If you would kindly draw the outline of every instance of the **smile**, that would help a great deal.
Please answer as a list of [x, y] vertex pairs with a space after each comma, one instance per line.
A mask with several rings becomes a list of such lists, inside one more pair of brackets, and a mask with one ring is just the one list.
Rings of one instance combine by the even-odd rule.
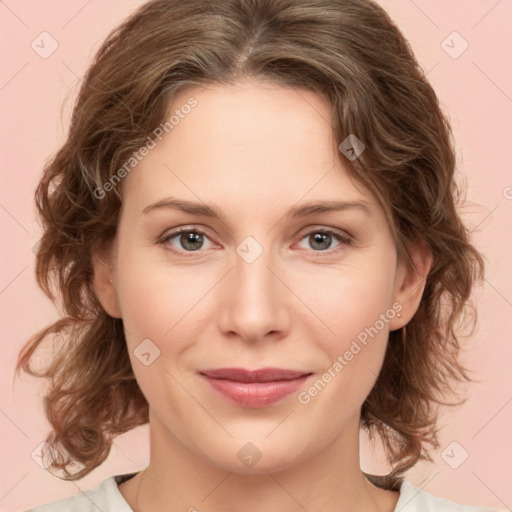
[[200, 371], [200, 376], [208, 382], [212, 389], [222, 396], [244, 407], [257, 408], [265, 407], [278, 401], [298, 390], [312, 373], [274, 368], [267, 368], [253, 371], [240, 368], [223, 368], [219, 369]]

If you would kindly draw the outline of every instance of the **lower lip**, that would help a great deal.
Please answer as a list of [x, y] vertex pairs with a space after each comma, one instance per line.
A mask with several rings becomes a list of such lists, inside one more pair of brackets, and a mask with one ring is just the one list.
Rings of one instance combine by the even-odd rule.
[[252, 408], [262, 408], [278, 401], [289, 395], [299, 389], [310, 375], [306, 375], [294, 379], [277, 381], [254, 383], [241, 382], [222, 379], [214, 379], [202, 374], [201, 375], [212, 387], [212, 388], [223, 396], [235, 402], [239, 405]]

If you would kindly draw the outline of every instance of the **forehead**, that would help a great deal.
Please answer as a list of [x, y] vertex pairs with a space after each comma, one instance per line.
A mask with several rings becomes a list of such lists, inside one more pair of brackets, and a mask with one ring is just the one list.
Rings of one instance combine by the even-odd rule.
[[135, 204], [139, 211], [149, 204], [169, 195], [224, 205], [230, 204], [242, 211], [250, 207], [255, 211], [284, 203], [291, 205], [298, 202], [302, 197], [328, 199], [373, 201], [368, 191], [349, 177], [339, 153], [330, 122], [330, 104], [322, 95], [264, 82], [243, 82], [232, 85], [209, 84], [206, 88], [187, 89], [176, 95], [171, 103], [167, 119], [172, 119], [172, 128], [159, 139], [155, 139], [156, 145], [140, 162], [126, 179], [126, 199]]

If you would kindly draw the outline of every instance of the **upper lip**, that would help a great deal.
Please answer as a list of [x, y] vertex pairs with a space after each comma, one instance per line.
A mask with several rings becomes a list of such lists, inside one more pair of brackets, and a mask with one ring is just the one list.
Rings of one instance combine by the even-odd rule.
[[240, 382], [267, 382], [283, 380], [289, 380], [311, 374], [311, 372], [298, 371], [279, 368], [266, 368], [251, 370], [243, 368], [219, 368], [217, 369], [211, 369], [201, 370], [200, 373], [214, 379], [225, 379]]

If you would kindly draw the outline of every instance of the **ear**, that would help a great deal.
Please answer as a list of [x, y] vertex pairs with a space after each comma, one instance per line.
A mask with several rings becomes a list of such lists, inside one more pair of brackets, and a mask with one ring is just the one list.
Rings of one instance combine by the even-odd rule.
[[117, 297], [114, 275], [114, 268], [112, 264], [112, 256], [110, 252], [96, 252], [92, 257], [94, 273], [93, 278], [93, 285], [96, 295], [102, 306], [109, 316], [116, 318], [122, 318]]
[[394, 301], [399, 303], [403, 307], [400, 311], [397, 307], [396, 311], [400, 313], [400, 317], [396, 316], [390, 323], [390, 331], [395, 330], [400, 328], [407, 324], [412, 318], [419, 307], [426, 283], [426, 279], [432, 264], [432, 252], [427, 242], [423, 240], [420, 240], [407, 248], [416, 268], [411, 268], [404, 257], [399, 258], [397, 264], [397, 270], [395, 282]]

